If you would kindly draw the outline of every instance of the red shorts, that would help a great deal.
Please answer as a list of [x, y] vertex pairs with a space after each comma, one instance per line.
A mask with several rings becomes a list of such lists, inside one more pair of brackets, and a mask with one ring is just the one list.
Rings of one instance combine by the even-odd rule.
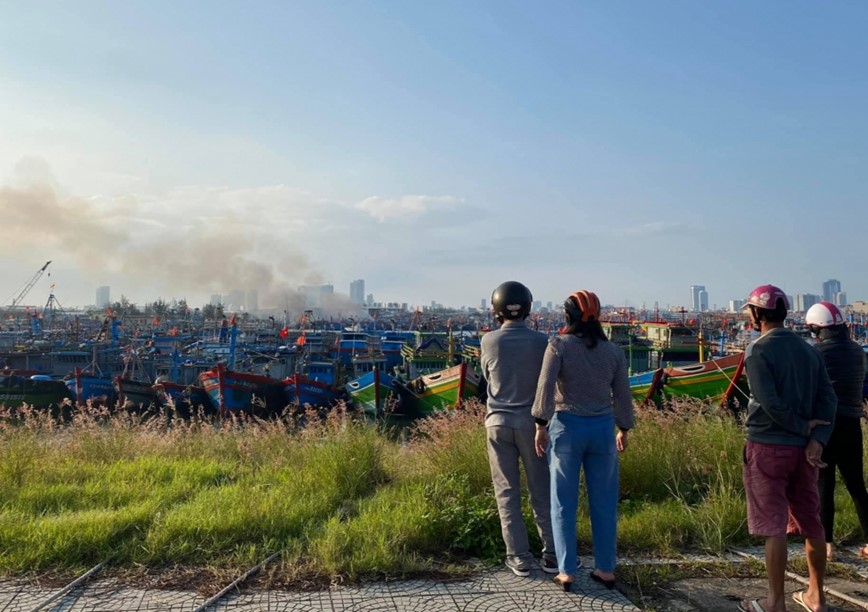
[[804, 447], [768, 444], [747, 441], [744, 450], [743, 478], [747, 501], [748, 530], [751, 535], [769, 537], [796, 535], [808, 538], [825, 540], [825, 533], [820, 518], [820, 503], [818, 491], [818, 469], [807, 463]]

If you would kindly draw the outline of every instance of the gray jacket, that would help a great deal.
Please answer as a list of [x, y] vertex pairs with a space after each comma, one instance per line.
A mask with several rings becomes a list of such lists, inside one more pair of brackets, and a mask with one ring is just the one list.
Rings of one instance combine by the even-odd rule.
[[531, 330], [524, 321], [506, 321], [499, 329], [485, 334], [481, 341], [481, 363], [482, 373], [487, 383], [488, 398], [487, 403], [486, 426], [504, 426], [516, 429], [534, 430], [534, 420], [531, 413], [543, 358], [547, 344], [547, 338], [544, 334]]
[[[837, 399], [820, 353], [791, 331], [784, 328], [777, 328], [768, 332], [750, 344], [745, 351], [745, 367], [751, 394], [748, 405], [747, 428], [747, 439], [759, 443], [799, 446], [806, 446], [809, 439], [815, 439], [824, 445], [829, 441], [836, 413]], [[831, 425], [815, 427], [809, 435], [808, 423], [812, 418], [828, 421]]]

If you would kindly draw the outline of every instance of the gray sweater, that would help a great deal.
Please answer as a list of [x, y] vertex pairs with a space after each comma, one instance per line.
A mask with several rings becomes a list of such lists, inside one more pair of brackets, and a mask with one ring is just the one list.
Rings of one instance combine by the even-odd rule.
[[627, 371], [626, 358], [622, 349], [608, 341], [601, 341], [593, 348], [588, 348], [582, 339], [574, 335], [568, 334], [552, 338], [546, 351], [533, 409], [533, 416], [546, 421], [551, 419], [555, 411], [566, 411], [581, 416], [598, 416], [614, 413], [615, 423], [620, 428], [628, 430], [634, 428], [634, 412]]
[[505, 321], [500, 329], [485, 334], [481, 341], [481, 363], [482, 373], [487, 383], [487, 412], [485, 422], [487, 427], [504, 426], [516, 429], [534, 430], [534, 421], [531, 412], [543, 357], [548, 339], [544, 334], [532, 330], [522, 321]]
[[[818, 351], [788, 329], [777, 328], [769, 331], [750, 344], [745, 351], [745, 368], [751, 393], [746, 422], [749, 440], [761, 443], [800, 446], [806, 446], [809, 439], [815, 439], [825, 446], [830, 436], [836, 413], [837, 399], [822, 359]], [[826, 426], [817, 426], [808, 434], [808, 422], [811, 418], [831, 422]]]

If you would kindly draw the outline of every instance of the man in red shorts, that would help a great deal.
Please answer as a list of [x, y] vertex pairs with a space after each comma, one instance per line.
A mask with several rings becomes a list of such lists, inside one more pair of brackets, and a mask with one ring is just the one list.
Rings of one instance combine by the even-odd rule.
[[786, 612], [786, 600], [784, 590], [787, 555], [787, 535], [804, 536], [810, 583], [808, 590], [794, 592], [793, 599], [808, 611], [826, 612], [823, 584], [826, 562], [825, 533], [820, 516], [820, 503], [817, 485], [818, 469], [824, 466], [820, 455], [831, 434], [837, 405], [837, 400], [820, 353], [783, 325], [790, 307], [785, 293], [774, 285], [761, 285], [751, 293], [746, 304], [752, 324], [762, 335], [745, 350], [745, 368], [751, 393], [746, 421], [747, 437], [744, 453], [743, 477], [747, 501], [748, 528], [752, 535], [765, 537], [765, 559], [769, 585], [767, 598], [763, 600], [745, 600], [739, 606], [739, 610], [750, 612]]

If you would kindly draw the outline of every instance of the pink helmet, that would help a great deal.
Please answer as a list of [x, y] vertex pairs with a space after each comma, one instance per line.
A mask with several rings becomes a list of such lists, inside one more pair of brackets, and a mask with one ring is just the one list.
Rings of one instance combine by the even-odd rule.
[[760, 309], [773, 310], [777, 307], [778, 300], [782, 300], [787, 310], [791, 309], [786, 294], [779, 287], [769, 284], [757, 286], [750, 294], [744, 307], [753, 306], [760, 308]]
[[831, 327], [844, 324], [844, 318], [841, 312], [837, 306], [829, 302], [820, 302], [810, 307], [806, 314], [805, 321], [808, 326], [816, 326], [822, 328]]

